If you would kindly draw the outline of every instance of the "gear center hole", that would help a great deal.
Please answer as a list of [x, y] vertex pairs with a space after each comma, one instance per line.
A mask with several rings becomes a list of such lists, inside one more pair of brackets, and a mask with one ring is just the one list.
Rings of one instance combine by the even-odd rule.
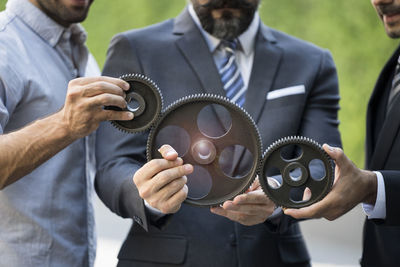
[[192, 155], [197, 162], [201, 164], [208, 164], [215, 160], [216, 155], [216, 151], [215, 147], [213, 143], [207, 140], [200, 140], [193, 145], [192, 150]]
[[136, 93], [132, 92], [127, 94], [125, 99], [127, 103], [127, 110], [128, 110], [133, 113], [134, 113], [135, 117], [139, 116], [140, 115], [144, 112], [146, 104], [144, 98], [140, 95]]
[[294, 169], [290, 170], [289, 175], [291, 180], [295, 182], [297, 182], [301, 180], [303, 175], [302, 172], [301, 168], [297, 167], [298, 168], [292, 168]]

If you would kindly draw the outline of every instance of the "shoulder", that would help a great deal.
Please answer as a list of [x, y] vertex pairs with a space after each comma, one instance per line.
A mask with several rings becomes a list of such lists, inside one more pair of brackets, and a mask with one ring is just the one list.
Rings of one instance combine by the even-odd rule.
[[11, 90], [13, 90], [22, 86], [24, 74], [22, 70], [23, 70], [27, 60], [25, 56], [28, 51], [26, 51], [26, 46], [24, 43], [22, 34], [19, 30], [20, 26], [18, 20], [15, 16], [9, 14], [3, 11], [0, 14], [0, 78], [5, 86]]
[[135, 40], [135, 42], [145, 43], [149, 44], [157, 42], [171, 38], [173, 29], [174, 22], [173, 18], [159, 23], [142, 28], [131, 30], [118, 34], [117, 36], [123, 37], [129, 40]]
[[327, 49], [318, 46], [308, 41], [306, 41], [288, 34], [275, 29], [270, 28], [264, 25], [263, 24], [262, 29], [264, 33], [268, 33], [275, 38], [276, 44], [284, 53], [286, 57], [289, 57], [297, 61], [305, 61], [314, 64], [320, 63], [327, 60], [329, 61], [333, 61], [331, 54]]

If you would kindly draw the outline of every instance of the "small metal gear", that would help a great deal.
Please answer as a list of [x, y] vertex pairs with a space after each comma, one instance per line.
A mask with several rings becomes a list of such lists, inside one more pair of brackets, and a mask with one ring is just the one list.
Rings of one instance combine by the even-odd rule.
[[198, 206], [215, 206], [242, 193], [250, 186], [258, 172], [262, 153], [262, 145], [260, 136], [255, 123], [247, 112], [225, 97], [209, 94], [198, 94], [181, 98], [166, 108], [161, 117], [150, 132], [147, 144], [147, 161], [157, 158], [161, 158], [158, 148], [164, 144], [168, 144], [175, 148], [185, 164], [190, 162], [194, 167], [194, 172], [188, 176], [188, 187], [189, 191], [186, 203]]
[[118, 107], [110, 106], [106, 107], [106, 109], [130, 111], [134, 114], [134, 118], [129, 121], [111, 121], [112, 125], [124, 132], [135, 133], [144, 131], [150, 128], [157, 120], [160, 116], [163, 105], [163, 99], [160, 91], [157, 85], [149, 78], [141, 74], [127, 74], [119, 77], [130, 84], [130, 88], [126, 93], [127, 108], [123, 109]]
[[[305, 137], [292, 136], [281, 139], [275, 142], [265, 151], [261, 165], [260, 178], [260, 183], [264, 191], [267, 195], [276, 205], [288, 208], [299, 208], [308, 206], [321, 200], [330, 192], [334, 179], [334, 168], [333, 161], [317, 142]], [[303, 193], [307, 187], [311, 192], [311, 196], [303, 200]]]

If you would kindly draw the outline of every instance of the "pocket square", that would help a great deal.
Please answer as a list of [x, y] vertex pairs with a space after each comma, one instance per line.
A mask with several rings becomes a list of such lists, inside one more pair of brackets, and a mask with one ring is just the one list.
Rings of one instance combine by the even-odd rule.
[[268, 93], [266, 99], [269, 100], [270, 100], [286, 96], [298, 94], [304, 94], [305, 92], [305, 86], [303, 85], [296, 85], [298, 86], [293, 86], [285, 88], [273, 90]]

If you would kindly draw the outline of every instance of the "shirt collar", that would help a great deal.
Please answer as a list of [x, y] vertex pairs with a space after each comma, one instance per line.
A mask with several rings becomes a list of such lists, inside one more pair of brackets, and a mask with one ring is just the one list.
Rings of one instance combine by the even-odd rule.
[[[241, 46], [245, 55], [248, 55], [255, 50], [254, 49], [255, 41], [260, 22], [259, 14], [256, 12], [251, 23], [247, 29], [238, 38]], [[214, 53], [221, 41], [221, 40], [213, 36], [204, 30], [198, 17], [194, 9], [192, 4], [189, 4], [188, 7], [189, 12], [193, 20], [197, 26], [204, 37], [211, 53]]]
[[17, 16], [43, 39], [48, 42], [51, 46], [55, 47], [60, 40], [61, 36], [66, 32], [65, 36], [72, 35], [74, 41], [83, 44], [86, 40], [87, 35], [83, 28], [80, 24], [73, 24], [66, 28], [57, 23], [49, 17], [42, 11], [27, 0], [9, 0], [6, 6], [8, 11], [12, 12]]

